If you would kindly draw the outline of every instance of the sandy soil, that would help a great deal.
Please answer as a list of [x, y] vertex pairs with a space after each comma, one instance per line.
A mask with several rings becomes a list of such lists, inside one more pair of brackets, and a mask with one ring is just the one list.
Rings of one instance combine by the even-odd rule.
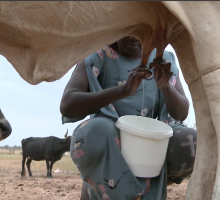
[[[53, 178], [51, 179], [46, 178], [46, 167], [41, 169], [36, 170], [31, 168], [34, 178], [28, 178], [30, 177], [22, 178], [20, 177], [21, 169], [21, 160], [5, 159], [0, 159], [0, 200], [79, 200], [82, 182], [79, 172], [69, 171], [64, 171], [56, 173], [53, 172]], [[174, 184], [167, 187], [168, 195], [167, 200], [184, 200], [185, 196], [186, 188], [189, 180], [185, 180], [182, 184], [178, 185]], [[44, 160], [40, 162], [44, 164]]]
[[168, 186], [167, 189], [167, 200], [185, 200], [186, 192], [187, 187], [188, 183], [189, 180], [185, 180], [180, 184], [173, 184]]

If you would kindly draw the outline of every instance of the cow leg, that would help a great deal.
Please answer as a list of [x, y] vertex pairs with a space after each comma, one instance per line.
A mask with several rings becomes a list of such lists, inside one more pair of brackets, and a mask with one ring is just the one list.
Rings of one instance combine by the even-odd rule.
[[24, 151], [23, 153], [22, 166], [22, 168], [21, 177], [25, 176], [25, 165], [26, 157]]
[[33, 176], [30, 169], [30, 164], [32, 160], [33, 159], [28, 158], [27, 162], [26, 163], [28, 170], [30, 178], [31, 177], [33, 177]]
[[56, 162], [52, 161], [51, 161], [49, 171], [51, 177], [52, 179], [52, 170], [53, 164]]
[[50, 160], [46, 159], [47, 171], [47, 178], [52, 178], [50, 171], [49, 161]]

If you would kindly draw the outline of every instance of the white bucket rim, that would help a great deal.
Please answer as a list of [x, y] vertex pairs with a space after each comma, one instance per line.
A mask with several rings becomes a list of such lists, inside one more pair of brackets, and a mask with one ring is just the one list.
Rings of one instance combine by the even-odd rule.
[[160, 123], [163, 123], [163, 126], [167, 126], [168, 130], [169, 131], [150, 131], [138, 129], [124, 124], [122, 122], [123, 118], [128, 117], [141, 117], [142, 119], [142, 116], [130, 115], [126, 115], [121, 117], [115, 122], [116, 127], [125, 132], [129, 133], [133, 135], [135, 135], [146, 138], [159, 139], [165, 139], [173, 136], [173, 132], [172, 128], [168, 125], [158, 120], [151, 118], [145, 117], [143, 118], [147, 118], [151, 120], [155, 120]]

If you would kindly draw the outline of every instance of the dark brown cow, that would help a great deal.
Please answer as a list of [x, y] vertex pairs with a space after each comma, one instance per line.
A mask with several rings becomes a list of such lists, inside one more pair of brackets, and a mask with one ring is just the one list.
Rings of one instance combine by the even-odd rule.
[[31, 137], [24, 139], [21, 141], [22, 145], [22, 153], [23, 157], [22, 164], [22, 168], [21, 177], [25, 176], [25, 168], [24, 163], [25, 165], [26, 157], [28, 159], [26, 163], [29, 173], [29, 176], [31, 177], [33, 176], [30, 169], [30, 164], [32, 160], [40, 161], [45, 160], [46, 160], [47, 170], [47, 176], [48, 178], [52, 178], [52, 169], [53, 165], [56, 161], [60, 160], [65, 152], [70, 151], [71, 136], [67, 137], [68, 131], [68, 129], [66, 135], [65, 133], [65, 138], [63, 138], [63, 139], [52, 136], [42, 138], [38, 137]]

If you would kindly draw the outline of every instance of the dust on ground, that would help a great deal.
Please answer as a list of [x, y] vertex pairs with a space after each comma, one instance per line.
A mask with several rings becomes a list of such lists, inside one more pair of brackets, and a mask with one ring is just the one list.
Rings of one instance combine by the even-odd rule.
[[[72, 162], [71, 158], [68, 156], [63, 157], [62, 159], [54, 164], [53, 170], [52, 174], [53, 178], [46, 178], [46, 165], [45, 161], [32, 161], [31, 166], [32, 173], [34, 177], [30, 179], [26, 168], [26, 178], [21, 178], [21, 165], [22, 157], [18, 151], [13, 154], [7, 154], [7, 152], [0, 152], [0, 200], [80, 200], [80, 196], [82, 183], [81, 177], [79, 172]], [[188, 184], [188, 180], [184, 180], [180, 185], [174, 184], [168, 186], [167, 191], [167, 200], [184, 200], [185, 198], [186, 189]]]

